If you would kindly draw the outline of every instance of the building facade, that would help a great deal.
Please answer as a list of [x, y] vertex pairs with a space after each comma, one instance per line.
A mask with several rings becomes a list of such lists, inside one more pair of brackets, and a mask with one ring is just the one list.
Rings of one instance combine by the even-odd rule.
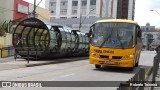
[[113, 6], [112, 17], [118, 19], [125, 19], [134, 20], [135, 6], [135, 0], [113, 0], [112, 3], [113, 1]]
[[69, 19], [58, 18], [54, 19], [56, 18], [51, 18], [51, 22], [66, 26], [71, 28], [75, 30], [79, 30], [84, 33], [89, 33], [90, 27], [92, 25], [98, 20], [105, 19], [111, 19], [109, 18], [99, 18], [93, 17], [95, 18], [86, 18], [81, 21], [83, 21], [80, 26], [80, 22], [79, 18], [67, 18]]
[[146, 26], [141, 26], [142, 31], [155, 31], [155, 26], [151, 26], [149, 22], [148, 23], [147, 21]]
[[[29, 7], [29, 3], [26, 2], [22, 0], [0, 0], [0, 23], [3, 23], [5, 21], [13, 20], [17, 19], [21, 17], [27, 18]], [[25, 16], [27, 17], [24, 17]]]
[[135, 4], [135, 0], [46, 0], [46, 8], [50, 8], [49, 9], [51, 13], [51, 18], [80, 18], [80, 16], [85, 17], [110, 17], [118, 19], [125, 19], [134, 20]]
[[86, 18], [91, 17], [111, 17], [112, 13], [112, 0], [46, 0], [46, 9], [48, 6], [51, 13], [51, 18], [73, 18], [88, 17]]
[[[40, 7], [36, 7], [36, 13], [35, 17], [45, 22], [49, 22], [50, 20], [50, 11], [47, 9]], [[34, 9], [34, 5], [33, 4], [29, 4], [29, 16], [27, 17], [33, 17], [33, 13], [32, 13]]]
[[[33, 10], [33, 4], [31, 4], [25, 1], [21, 0], [0, 0], [0, 23], [2, 23], [6, 21], [9, 22], [10, 20], [14, 20], [20, 18], [24, 18], [21, 20], [31, 17], [33, 17], [33, 13], [31, 16], [31, 14]], [[43, 21], [50, 21], [50, 14], [49, 10], [44, 8], [38, 7], [36, 9], [37, 14], [37, 18]]]
[[[134, 14], [135, 0], [46, 0], [46, 8], [49, 8], [51, 15], [51, 22], [52, 22], [68, 26], [74, 29], [77, 29], [82, 31], [83, 32], [87, 33], [91, 25], [96, 21], [93, 20], [98, 20], [103, 18], [108, 19], [106, 18], [124, 19], [128, 19], [133, 20], [134, 18]], [[63, 20], [63, 19], [67, 19], [68, 20]]]

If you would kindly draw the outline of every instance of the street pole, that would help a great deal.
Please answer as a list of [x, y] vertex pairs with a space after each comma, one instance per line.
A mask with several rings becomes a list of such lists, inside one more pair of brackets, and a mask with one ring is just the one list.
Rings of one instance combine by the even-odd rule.
[[158, 14], [160, 15], [160, 13], [155, 10], [151, 9], [150, 11], [154, 11]]
[[94, 10], [96, 9], [94, 9], [90, 10], [90, 11], [85, 17], [82, 22], [81, 18], [82, 20], [81, 13], [80, 14], [80, 20], [79, 31], [80, 29], [82, 25], [82, 24], [90, 13]]
[[36, 9], [36, 0], [34, 0], [34, 5], [33, 16], [35, 19]]
[[80, 19], [79, 30], [80, 30], [82, 22], [81, 24], [81, 17], [82, 19], [81, 14], [80, 12]]

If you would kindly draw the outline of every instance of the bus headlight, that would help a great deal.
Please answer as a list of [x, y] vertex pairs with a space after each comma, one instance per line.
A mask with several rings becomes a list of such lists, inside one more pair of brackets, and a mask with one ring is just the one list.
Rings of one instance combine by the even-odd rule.
[[129, 58], [134, 58], [134, 55], [129, 55]]
[[95, 53], [91, 53], [92, 56], [96, 56], [96, 54]]
[[123, 59], [134, 58], [134, 55], [132, 54], [128, 55], [127, 55], [123, 57]]

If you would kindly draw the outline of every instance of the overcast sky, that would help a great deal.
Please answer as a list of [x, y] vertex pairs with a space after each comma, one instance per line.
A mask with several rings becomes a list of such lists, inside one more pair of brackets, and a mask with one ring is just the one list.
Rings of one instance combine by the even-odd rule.
[[160, 14], [159, 14], [154, 11], [149, 11], [152, 9], [153, 9], [160, 13], [160, 0], [136, 0], [135, 13], [135, 21], [137, 21], [142, 27], [142, 25], [146, 25], [147, 22], [150, 22], [151, 26], [155, 26], [159, 28], [160, 28]]
[[[160, 14], [159, 14], [154, 11], [149, 11], [152, 9], [153, 9], [160, 13], [160, 0], [136, 0], [135, 11], [135, 22], [136, 20], [139, 24], [139, 25], [143, 26], [146, 25], [147, 21], [148, 22], [152, 25], [150, 26], [155, 26], [159, 28], [160, 28]], [[45, 0], [43, 0], [43, 2], [39, 5], [44, 7], [45, 5]], [[35, 0], [23, 0], [25, 1], [29, 1], [31, 3], [35, 2], [33, 1]], [[42, 0], [36, 0], [37, 3], [41, 1]]]

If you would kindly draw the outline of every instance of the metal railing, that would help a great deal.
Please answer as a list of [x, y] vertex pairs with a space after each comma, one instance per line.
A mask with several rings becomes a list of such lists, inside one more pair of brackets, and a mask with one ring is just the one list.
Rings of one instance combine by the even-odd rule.
[[[153, 71], [152, 79], [152, 83], [155, 83], [156, 81], [156, 76], [158, 72], [159, 68], [160, 58], [160, 49], [158, 49], [158, 53], [157, 54], [154, 58], [153, 67], [152, 66], [153, 70], [152, 73]], [[155, 87], [151, 87], [151, 90], [155, 89], [153, 88]]]
[[6, 47], [0, 48], [0, 58], [11, 57], [9, 56], [14, 56], [15, 51], [13, 46], [9, 46], [11, 47]]
[[[155, 84], [156, 82], [156, 76], [159, 69], [160, 57], [160, 49], [158, 54], [157, 52], [157, 54], [154, 58], [153, 65], [149, 71], [149, 72], [146, 73], [145, 69], [144, 68], [140, 68], [140, 70], [130, 79], [124, 83], [120, 83], [119, 88], [118, 86], [117, 90], [143, 90], [145, 89], [144, 85], [145, 86], [144, 82], [145, 83], [149, 82], [151, 84]], [[152, 90], [155, 88], [152, 86], [150, 87], [148, 87], [150, 88], [146, 90]], [[149, 81], [149, 77], [153, 78], [151, 79], [153, 80]], [[138, 84], [134, 86], [133, 84]]]
[[16, 51], [14, 55], [15, 60], [15, 62], [17, 58], [26, 58], [28, 64], [29, 63], [31, 56], [30, 58], [30, 53], [33, 48], [35, 51], [35, 60], [37, 60], [38, 56], [38, 50], [43, 50], [41, 49], [45, 50], [47, 48], [43, 48], [31, 47], [22, 47], [24, 48], [20, 47], [16, 47], [15, 50], [20, 50], [24, 51], [24, 49], [27, 53], [26, 57], [18, 57], [18, 55], [19, 55]]

